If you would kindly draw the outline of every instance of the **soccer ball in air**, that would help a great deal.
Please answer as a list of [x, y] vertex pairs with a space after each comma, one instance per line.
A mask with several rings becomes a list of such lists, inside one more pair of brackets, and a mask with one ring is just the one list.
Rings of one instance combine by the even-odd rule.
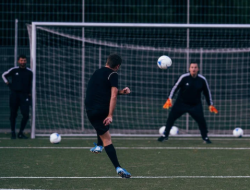
[[164, 55], [160, 57], [159, 58], [157, 62], [158, 67], [161, 69], [166, 69], [172, 65], [172, 61], [171, 58], [165, 55]]
[[[177, 135], [179, 134], [179, 130], [178, 127], [174, 126], [173, 125], [170, 131], [170, 135], [174, 135], [172, 136]], [[164, 136], [165, 128], [167, 127], [163, 126], [159, 129], [159, 134], [162, 136]]]
[[173, 125], [170, 131], [170, 135], [174, 135], [172, 136], [177, 135], [179, 134], [179, 130], [178, 127], [174, 126]]
[[233, 135], [236, 137], [242, 137], [244, 133], [242, 129], [240, 128], [235, 128], [233, 131]]
[[56, 133], [52, 133], [50, 136], [50, 141], [52, 144], [56, 144], [60, 142], [61, 141], [61, 137], [60, 134]]

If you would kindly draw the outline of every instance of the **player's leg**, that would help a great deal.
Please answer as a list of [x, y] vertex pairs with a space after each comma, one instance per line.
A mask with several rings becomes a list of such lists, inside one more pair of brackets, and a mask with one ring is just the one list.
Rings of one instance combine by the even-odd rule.
[[104, 125], [103, 122], [106, 117], [107, 117], [109, 110], [102, 111], [98, 110], [87, 110], [87, 114], [88, 118], [92, 125], [94, 127], [102, 142], [105, 150], [112, 163], [116, 169], [117, 172], [121, 177], [128, 178], [132, 175], [125, 170], [126, 169], [121, 168], [120, 164], [119, 164], [115, 149], [112, 143], [111, 137], [109, 131], [109, 125], [107, 126]]
[[103, 146], [103, 143], [99, 135], [97, 133], [97, 145], [99, 146]]
[[20, 107], [21, 113], [23, 117], [21, 121], [21, 125], [20, 130], [18, 134], [18, 138], [25, 139], [29, 138], [23, 134], [23, 132], [29, 119], [29, 113], [30, 99], [28, 95], [26, 94], [20, 94]]
[[15, 127], [16, 125], [16, 119], [19, 106], [19, 100], [16, 93], [14, 92], [12, 92], [10, 96], [9, 102], [10, 110], [10, 117], [11, 133], [11, 139], [16, 139]]
[[[87, 112], [87, 116], [89, 120], [93, 127], [97, 130], [99, 130], [100, 127], [101, 129], [103, 125], [102, 122], [103, 118], [106, 116], [106, 112], [104, 117], [103, 115], [102, 117], [100, 119], [100, 115], [102, 115], [98, 112], [94, 110], [88, 110]], [[97, 143], [94, 143], [95, 146], [94, 147], [90, 149], [90, 151], [97, 154], [102, 152], [103, 148], [103, 143], [100, 137], [97, 132]], [[105, 131], [101, 133], [107, 132]]]
[[104, 134], [100, 135], [101, 140], [102, 138], [103, 145], [108, 156], [113, 164], [115, 168], [120, 167], [121, 167], [118, 161], [117, 154], [116, 156], [116, 151], [112, 143], [111, 137], [109, 131], [106, 131]]
[[[112, 143], [111, 136], [109, 132], [109, 130], [107, 130], [107, 131], [103, 133], [103, 131], [97, 130], [97, 132], [99, 135], [103, 143], [104, 148], [107, 154], [115, 168], [120, 167], [121, 167], [118, 161], [117, 154], [116, 156], [116, 151]], [[106, 125], [105, 127], [102, 128], [108, 127]], [[110, 128], [106, 128], [108, 129]]]
[[107, 154], [115, 168], [116, 168], [117, 174], [123, 178], [130, 178], [131, 176], [131, 174], [125, 170], [125, 169], [120, 166], [117, 156], [116, 151], [112, 143], [111, 136], [109, 132], [110, 131], [108, 131], [101, 135], [100, 136], [101, 140], [102, 138], [103, 145]]
[[166, 124], [165, 133], [164, 131], [165, 136], [162, 136], [158, 138], [158, 141], [162, 142], [168, 139], [169, 134], [171, 129], [174, 124], [175, 121], [182, 115], [187, 112], [187, 109], [185, 104], [177, 103], [175, 103], [172, 108], [169, 114]]
[[199, 127], [200, 132], [203, 140], [204, 140], [204, 143], [210, 144], [211, 142], [208, 137], [207, 134], [208, 133], [207, 126], [203, 111], [202, 104], [197, 104], [199, 105], [194, 106], [190, 109], [188, 113], [190, 114], [192, 118], [196, 121]]
[[103, 143], [99, 135], [97, 133], [97, 143], [94, 143], [95, 146], [89, 150], [92, 152], [98, 154], [102, 152], [103, 148]]

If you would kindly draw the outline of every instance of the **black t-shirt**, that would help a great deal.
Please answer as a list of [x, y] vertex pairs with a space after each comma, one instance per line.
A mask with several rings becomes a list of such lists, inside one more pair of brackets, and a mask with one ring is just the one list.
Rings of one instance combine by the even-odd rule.
[[88, 83], [86, 94], [85, 103], [86, 110], [108, 110], [109, 108], [110, 101], [111, 95], [111, 88], [114, 87], [118, 88], [118, 74], [111, 69], [106, 67], [104, 67], [95, 71], [93, 75], [91, 77]]

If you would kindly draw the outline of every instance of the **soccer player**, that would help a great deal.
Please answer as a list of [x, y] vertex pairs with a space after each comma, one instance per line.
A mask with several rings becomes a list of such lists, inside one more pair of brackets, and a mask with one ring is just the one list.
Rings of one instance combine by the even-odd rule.
[[[21, 126], [18, 134], [18, 138], [23, 139], [27, 139], [28, 137], [23, 134], [23, 132], [28, 121], [29, 117], [29, 107], [31, 103], [31, 97], [32, 79], [33, 75], [32, 71], [28, 68], [26, 67], [27, 59], [25, 55], [20, 55], [18, 59], [18, 63], [19, 65], [20, 66], [11, 68], [7, 71], [2, 74], [2, 77], [4, 81], [9, 87], [11, 91], [10, 98], [10, 113], [11, 135], [11, 139], [16, 139], [16, 136], [15, 129], [17, 113], [20, 106], [21, 113], [23, 117], [22, 116]], [[9, 77], [11, 78], [11, 82], [10, 82], [6, 79]]]
[[[159, 137], [157, 140], [161, 142], [168, 139], [169, 133], [174, 123], [179, 117], [185, 113], [189, 113], [191, 116], [198, 124], [202, 138], [205, 143], [210, 144], [211, 142], [206, 134], [208, 133], [207, 128], [206, 122], [204, 117], [202, 105], [201, 100], [201, 95], [202, 91], [209, 107], [210, 112], [218, 113], [217, 109], [213, 105], [211, 94], [206, 78], [200, 74], [198, 74], [199, 69], [197, 63], [191, 63], [189, 67], [189, 72], [181, 75], [171, 90], [168, 98], [166, 102], [163, 107], [167, 109], [171, 107], [172, 108], [170, 112], [167, 120], [165, 129], [164, 136]], [[179, 89], [179, 93], [177, 99], [172, 107], [172, 99], [175, 94]]]
[[113, 120], [113, 115], [115, 108], [117, 100], [117, 95], [122, 95], [130, 93], [130, 89], [127, 87], [122, 90], [118, 90], [118, 75], [117, 71], [120, 67], [122, 60], [120, 56], [116, 54], [109, 55], [105, 66], [95, 71], [89, 80], [86, 93], [85, 104], [88, 119], [97, 132], [97, 136], [98, 142], [94, 148], [90, 149], [91, 152], [96, 153], [102, 153], [103, 146], [108, 156], [116, 169], [117, 174], [123, 178], [130, 178], [131, 174], [121, 167], [118, 161], [115, 148], [114, 147], [111, 140], [111, 136], [109, 130], [109, 126]]

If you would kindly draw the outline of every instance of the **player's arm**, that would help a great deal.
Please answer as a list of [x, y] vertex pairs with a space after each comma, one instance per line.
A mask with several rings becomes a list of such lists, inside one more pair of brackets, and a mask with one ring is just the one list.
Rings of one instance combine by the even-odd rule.
[[126, 86], [123, 90], [119, 90], [118, 93], [118, 95], [122, 95], [129, 94], [131, 92], [129, 88], [127, 87]]
[[13, 68], [10, 69], [2, 74], [2, 78], [4, 82], [8, 85], [9, 85], [9, 82], [7, 78], [10, 76], [11, 76]]
[[103, 122], [105, 126], [110, 125], [108, 124], [112, 123], [112, 119], [113, 115], [116, 105], [117, 100], [118, 90], [116, 87], [112, 87], [111, 90], [111, 95], [109, 109], [109, 113], [108, 115]]
[[205, 97], [207, 103], [209, 107], [209, 111], [214, 113], [217, 114], [218, 112], [218, 110], [214, 107], [213, 103], [210, 89], [208, 83], [206, 79], [204, 79], [205, 84], [204, 87], [203, 93]]
[[9, 71], [7, 71], [3, 73], [2, 76], [3, 81], [8, 85], [9, 83], [7, 78], [8, 72]]
[[109, 80], [111, 87], [111, 95], [109, 109], [109, 113], [108, 115], [103, 122], [105, 126], [109, 125], [112, 121], [112, 119], [113, 115], [117, 100], [118, 92], [118, 74], [116, 72], [112, 72], [109, 76], [108, 80]]
[[169, 96], [167, 100], [163, 106], [164, 109], [170, 109], [168, 108], [172, 107], [172, 99], [177, 91], [179, 90], [182, 80], [182, 76], [181, 78], [180, 76], [172, 88], [169, 94]]

